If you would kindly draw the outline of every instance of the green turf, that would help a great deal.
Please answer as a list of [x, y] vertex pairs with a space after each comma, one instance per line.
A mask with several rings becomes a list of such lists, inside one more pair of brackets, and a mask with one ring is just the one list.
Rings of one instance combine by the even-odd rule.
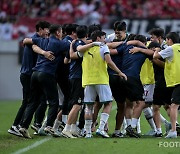
[[[95, 134], [93, 139], [88, 139], [81, 138], [75, 139], [57, 138], [49, 137], [41, 137], [32, 135], [33, 131], [29, 129], [31, 135], [34, 139], [26, 139], [14, 136], [7, 133], [7, 131], [12, 124], [17, 111], [20, 105], [20, 101], [1, 101], [0, 104], [0, 154], [13, 153], [17, 152], [25, 148], [28, 149], [25, 153], [40, 153], [47, 154], [51, 153], [70, 154], [86, 154], [84, 153], [99, 154], [114, 154], [118, 153], [123, 154], [130, 154], [128, 153], [137, 154], [154, 154], [158, 153], [159, 154], [163, 154], [167, 153], [171, 154], [180, 153], [180, 138], [174, 139], [155, 138], [151, 138], [143, 137], [139, 139], [131, 138], [114, 139], [114, 138], [105, 139], [98, 137]], [[109, 125], [110, 129], [109, 133], [112, 134], [114, 128], [115, 122], [115, 110], [112, 110], [109, 121]], [[150, 128], [142, 114], [141, 121], [142, 133], [146, 133]], [[45, 142], [37, 146], [35, 146], [41, 142]], [[166, 115], [162, 109], [164, 117]], [[164, 132], [164, 127], [162, 124], [163, 130]], [[115, 102], [113, 105], [115, 106]]]

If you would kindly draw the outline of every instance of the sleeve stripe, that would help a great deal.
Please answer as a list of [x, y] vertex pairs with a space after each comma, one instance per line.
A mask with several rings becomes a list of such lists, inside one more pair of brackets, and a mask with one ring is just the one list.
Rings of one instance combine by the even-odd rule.
[[104, 55], [109, 54], [111, 54], [109, 52], [105, 52]]

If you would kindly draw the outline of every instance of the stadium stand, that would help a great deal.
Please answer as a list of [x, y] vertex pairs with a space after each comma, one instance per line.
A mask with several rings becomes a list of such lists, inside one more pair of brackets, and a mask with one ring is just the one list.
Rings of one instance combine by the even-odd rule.
[[[0, 7], [0, 31], [3, 31], [11, 33], [12, 31], [12, 36], [4, 39], [16, 39], [26, 34], [34, 31], [34, 27], [35, 23], [39, 20], [45, 20], [54, 23], [62, 24], [67, 23], [77, 23], [84, 24], [88, 25], [94, 23], [100, 24], [106, 28], [111, 28], [112, 24], [115, 20], [123, 18], [138, 19], [146, 18], [150, 19], [157, 18], [163, 19], [178, 18], [180, 17], [180, 0], [165, 0], [161, 1], [153, 0], [150, 1], [146, 0], [88, 0], [12, 0], [1, 0]], [[7, 27], [7, 22], [9, 26], [6, 29], [3, 27]], [[1, 36], [5, 34], [0, 34], [0, 38], [2, 38]], [[6, 24], [6, 26], [3, 25]]]

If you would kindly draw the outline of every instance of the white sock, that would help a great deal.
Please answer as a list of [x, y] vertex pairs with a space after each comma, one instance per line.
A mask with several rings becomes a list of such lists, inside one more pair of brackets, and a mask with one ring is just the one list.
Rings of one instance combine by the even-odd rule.
[[62, 123], [63, 121], [66, 125], [67, 121], [68, 115], [62, 115]]
[[91, 129], [92, 124], [92, 120], [85, 120], [85, 126], [84, 127], [86, 131], [86, 134], [92, 134]]
[[126, 129], [127, 127], [127, 123], [125, 117], [124, 118], [122, 128], [122, 129]]
[[44, 129], [47, 125], [47, 116], [46, 116], [42, 124], [41, 128], [43, 128]]
[[[160, 113], [160, 118], [161, 122], [165, 125], [170, 124], [170, 122], [168, 122]], [[162, 134], [162, 131], [161, 132]]]
[[157, 128], [157, 134], [158, 134], [162, 133], [162, 129], [161, 128]]
[[152, 129], [152, 130], [157, 131], [155, 123], [153, 119], [154, 118], [152, 118], [148, 120], [148, 122], [150, 125]]
[[160, 118], [161, 122], [165, 124], [169, 122], [160, 114]]
[[66, 123], [64, 130], [69, 132], [71, 129], [71, 125], [67, 124]]
[[132, 118], [132, 123], [131, 124], [132, 128], [136, 128], [137, 126], [138, 119], [134, 118]]
[[140, 117], [137, 122], [137, 133], [141, 134], [139, 133], [141, 133], [140, 122]]
[[109, 115], [110, 114], [105, 113], [101, 113], [100, 121], [99, 128], [100, 130], [104, 130], [104, 127], [107, 121], [108, 121]]
[[132, 121], [131, 119], [126, 119], [127, 126], [131, 125]]
[[71, 132], [76, 132], [77, 131], [77, 127], [76, 124], [71, 124]]
[[120, 132], [120, 130], [115, 130], [114, 132], [115, 134], [119, 134]]
[[60, 122], [57, 118], [54, 123], [53, 128], [55, 130], [57, 130], [61, 124], [61, 120]]
[[145, 117], [152, 129], [152, 130], [156, 131], [156, 126], [153, 119], [153, 113], [151, 109], [151, 108], [148, 107], [148, 108], [143, 109], [143, 110]]

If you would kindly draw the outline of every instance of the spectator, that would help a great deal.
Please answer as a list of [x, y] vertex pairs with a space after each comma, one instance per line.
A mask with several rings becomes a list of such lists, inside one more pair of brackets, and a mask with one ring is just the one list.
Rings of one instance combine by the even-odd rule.
[[93, 10], [95, 11], [93, 11], [89, 14], [88, 19], [89, 20], [88, 23], [89, 25], [96, 24], [100, 24], [102, 19], [102, 13], [101, 15], [99, 11], [100, 9], [100, 3], [98, 2], [97, 1], [95, 9]]
[[[62, 24], [67, 23], [77, 23], [83, 25], [83, 24], [88, 25], [95, 23], [100, 23], [103, 28], [110, 28], [114, 22], [114, 21], [123, 19], [124, 18], [133, 18], [131, 19], [138, 18], [136, 19], [147, 18], [149, 19], [154, 18], [179, 18], [180, 14], [180, 9], [179, 11], [180, 4], [180, 0], [165, 0], [161, 1], [153, 0], [150, 1], [146, 0], [134, 0], [132, 1], [120, 0], [63, 0], [12, 0], [14, 1], [9, 0], [1, 0], [0, 7], [0, 18], [15, 18], [17, 24], [20, 25], [27, 26], [30, 31], [37, 21], [41, 19], [54, 23]], [[4, 26], [1, 22], [1, 27]]]
[[71, 4], [68, 0], [63, 0], [62, 3], [60, 3], [59, 7], [58, 7], [61, 12], [73, 13], [71, 12], [73, 12], [73, 8]]
[[9, 23], [11, 22], [7, 19], [2, 20], [2, 23], [0, 25], [0, 39], [7, 40], [11, 40], [12, 38], [13, 27], [12, 23]]

